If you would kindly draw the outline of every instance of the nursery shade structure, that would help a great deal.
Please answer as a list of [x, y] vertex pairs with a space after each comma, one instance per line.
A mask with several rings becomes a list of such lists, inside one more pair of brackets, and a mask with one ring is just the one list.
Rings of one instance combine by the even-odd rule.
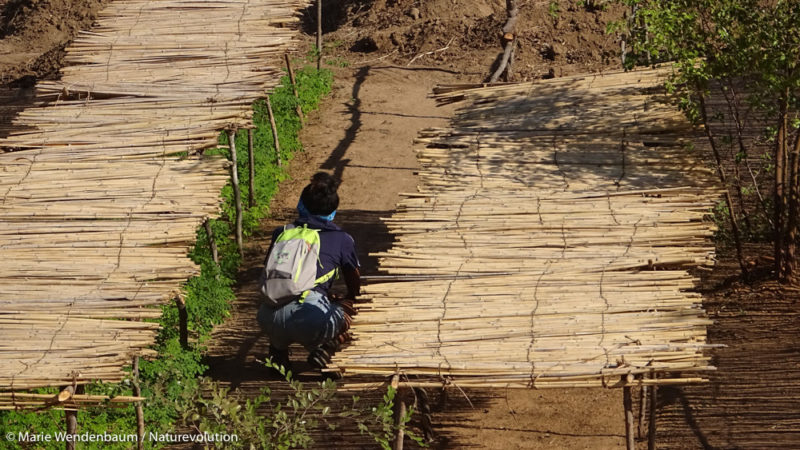
[[[216, 146], [220, 130], [252, 126], [252, 102], [278, 83], [281, 73], [267, 64], [283, 56], [296, 32], [289, 26], [305, 2], [288, 0], [153, 1], [119, 0], [105, 8], [91, 32], [83, 32], [68, 49], [61, 81], [39, 83], [35, 102], [16, 117], [11, 134], [0, 142], [0, 196], [0, 253], [4, 262], [0, 271], [0, 409], [52, 404], [45, 396], [14, 394], [19, 390], [86, 383], [91, 380], [119, 381], [134, 355], [148, 355], [158, 326], [145, 320], [160, 316], [157, 306], [179, 294], [181, 284], [199, 270], [186, 256], [201, 222], [219, 212], [220, 191], [227, 181], [230, 166], [223, 158], [203, 157], [201, 150]], [[66, 406], [72, 407], [99, 401], [95, 396], [74, 396]]]
[[454, 383], [462, 387], [567, 387], [624, 386], [637, 377], [642, 384], [702, 382], [704, 372], [713, 369], [705, 355], [707, 319], [698, 294], [691, 291], [697, 281], [686, 269], [713, 263], [712, 224], [704, 219], [720, 194], [712, 174], [686, 146], [695, 132], [659, 87], [667, 73], [663, 69], [581, 76], [529, 83], [483, 87], [453, 86], [436, 89], [438, 102], [463, 102], [449, 129], [426, 129], [419, 134], [420, 187], [399, 203], [395, 215], [384, 220], [395, 239], [392, 249], [378, 254], [381, 268], [393, 281], [367, 286], [352, 328], [353, 342], [333, 357], [334, 368], [348, 375], [387, 375], [399, 373], [415, 385]]

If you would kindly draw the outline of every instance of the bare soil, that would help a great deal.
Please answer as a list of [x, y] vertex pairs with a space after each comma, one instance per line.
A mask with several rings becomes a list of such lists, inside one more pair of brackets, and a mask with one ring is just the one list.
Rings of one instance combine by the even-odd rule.
[[[449, 69], [471, 76], [473, 82], [481, 82], [488, 78], [497, 66], [503, 47], [501, 30], [507, 17], [505, 0], [431, 0], [422, 2], [411, 0], [376, 0], [372, 2], [363, 1], [343, 2], [347, 13], [343, 18], [333, 17], [325, 25], [331, 32], [324, 37], [328, 43], [325, 47], [353, 62], [380, 60], [406, 66], [432, 66]], [[619, 66], [620, 39], [615, 35], [606, 33], [606, 27], [623, 16], [622, 9], [615, 5], [595, 9], [573, 1], [529, 1], [517, 1], [520, 10], [516, 27], [518, 44], [509, 81], [520, 81], [597, 71]]]
[[63, 65], [64, 49], [67, 43], [73, 39], [79, 31], [89, 29], [101, 8], [109, 0], [0, 0], [0, 86], [12, 85], [18, 87], [22, 85], [29, 86], [36, 80], [57, 78], [59, 69]]

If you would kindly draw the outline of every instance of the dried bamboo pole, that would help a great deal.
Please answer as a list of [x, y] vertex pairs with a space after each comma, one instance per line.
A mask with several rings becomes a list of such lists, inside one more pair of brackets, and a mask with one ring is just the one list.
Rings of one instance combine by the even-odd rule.
[[[0, 219], [0, 243], [17, 265], [0, 271], [1, 301], [14, 300], [2, 313], [2, 341], [16, 343], [4, 349], [0, 370], [0, 387], [26, 388], [71, 382], [70, 372], [82, 372], [80, 383], [90, 379], [120, 380], [132, 354], [152, 355], [146, 347], [154, 339], [155, 324], [121, 325], [115, 318], [155, 318], [159, 309], [147, 309], [175, 297], [177, 285], [198, 269], [185, 257], [198, 225], [217, 213], [226, 162], [198, 156], [202, 149], [215, 145], [219, 129], [229, 126], [246, 127], [252, 122], [251, 102], [277, 83], [279, 71], [263, 68], [263, 60], [283, 54], [295, 31], [270, 25], [296, 22], [294, 11], [301, 3], [246, 3], [247, 14], [242, 14], [242, 3], [224, 1], [211, 5], [191, 5], [167, 0], [158, 4], [137, 1], [111, 4], [102, 14], [94, 31], [81, 35], [68, 49], [67, 61], [77, 65], [65, 68], [63, 80], [40, 84], [41, 102], [17, 116], [18, 127], [0, 144], [14, 151], [0, 155], [0, 164], [7, 168], [0, 176], [0, 192], [5, 193]], [[180, 27], [164, 26], [164, 10], [180, 16]], [[236, 29], [218, 24], [235, 21]], [[42, 401], [30, 396], [28, 404]]]
[[[363, 292], [370, 302], [361, 304], [352, 330], [354, 342], [334, 357], [334, 367], [352, 375], [388, 375], [397, 370], [427, 378], [453, 377], [460, 386], [559, 387], [626, 387], [630, 382], [610, 382], [610, 377], [641, 375], [655, 369], [658, 373], [710, 371], [705, 328], [710, 323], [699, 308], [700, 296], [688, 292], [695, 284], [688, 272], [674, 269], [713, 263], [712, 229], [703, 220], [718, 190], [707, 179], [709, 173], [681, 151], [677, 133], [689, 128], [677, 112], [661, 107], [653, 97], [630, 88], [635, 76], [656, 84], [661, 74], [621, 74], [610, 77], [586, 77], [567, 82], [493, 87], [458, 94], [471, 105], [457, 114], [453, 128], [423, 131], [418, 156], [422, 166], [420, 191], [399, 202], [397, 213], [384, 221], [396, 237], [394, 247], [377, 255], [382, 269], [391, 274], [424, 278], [368, 285]], [[649, 109], [634, 125], [629, 114], [643, 108]], [[618, 133], [628, 142], [624, 158], [620, 157]], [[704, 378], [663, 379], [663, 383], [693, 382]], [[603, 106], [584, 101], [587, 95], [602, 98]], [[647, 142], [661, 143], [651, 149]]]

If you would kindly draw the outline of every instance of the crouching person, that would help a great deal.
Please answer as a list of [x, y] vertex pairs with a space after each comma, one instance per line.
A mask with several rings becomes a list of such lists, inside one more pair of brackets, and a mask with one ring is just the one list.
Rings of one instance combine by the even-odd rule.
[[[273, 362], [290, 370], [289, 345], [297, 342], [309, 351], [308, 363], [315, 369], [322, 369], [330, 360], [330, 356], [344, 340], [353, 312], [353, 301], [359, 293], [360, 285], [359, 263], [353, 238], [333, 223], [339, 201], [337, 192], [339, 181], [327, 173], [320, 172], [313, 176], [310, 183], [303, 189], [297, 208], [299, 218], [292, 223], [274, 230], [260, 285], [263, 301], [257, 315], [257, 320], [270, 339], [269, 355]], [[348, 290], [344, 299], [333, 297], [328, 293], [334, 282], [341, 274]]]

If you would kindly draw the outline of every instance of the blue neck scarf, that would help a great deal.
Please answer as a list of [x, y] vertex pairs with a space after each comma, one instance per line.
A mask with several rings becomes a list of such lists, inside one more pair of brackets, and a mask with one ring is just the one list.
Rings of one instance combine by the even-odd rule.
[[301, 217], [314, 217], [324, 221], [333, 221], [336, 214], [336, 209], [328, 215], [314, 215], [309, 212], [301, 200], [299, 200], [297, 207], [298, 212]]

